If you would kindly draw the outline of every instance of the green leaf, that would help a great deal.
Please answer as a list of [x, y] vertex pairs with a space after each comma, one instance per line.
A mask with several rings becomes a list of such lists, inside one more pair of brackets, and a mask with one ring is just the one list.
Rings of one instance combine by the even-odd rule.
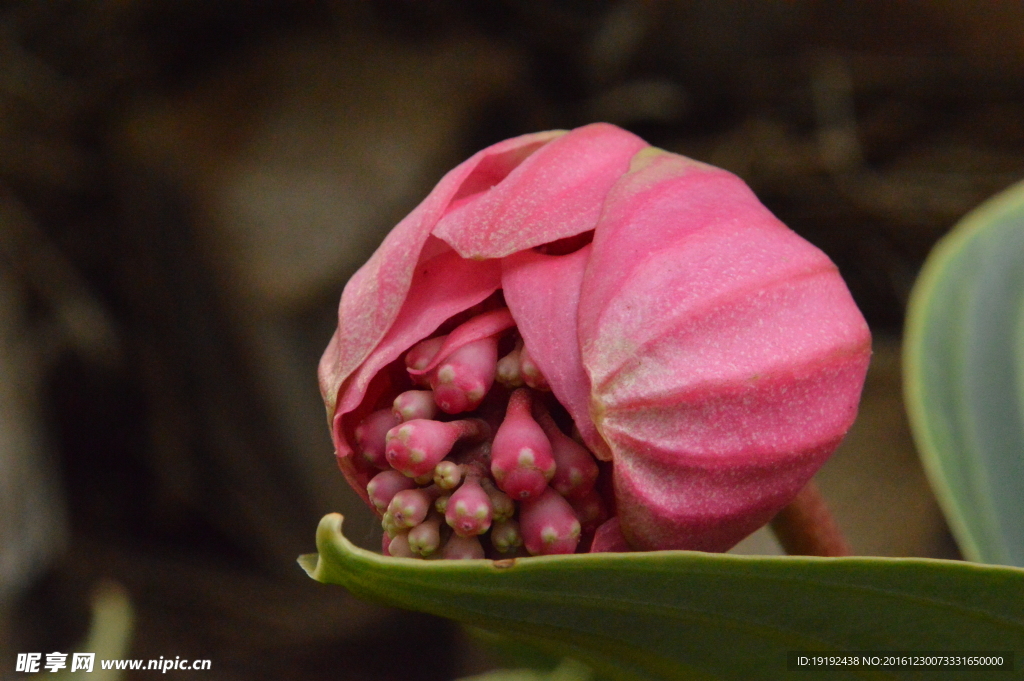
[[[925, 559], [758, 557], [680, 551], [538, 557], [507, 561], [426, 561], [385, 557], [355, 547], [341, 535], [342, 516], [329, 513], [316, 530], [318, 553], [301, 557], [300, 563], [315, 580], [344, 586], [358, 596], [392, 605], [448, 617], [523, 641], [547, 653], [575, 658], [604, 678], [637, 681], [665, 679], [740, 679], [747, 681], [787, 678], [787, 651], [941, 651], [964, 650], [1024, 652], [1024, 569]], [[850, 668], [813, 672], [814, 679], [907, 679], [905, 672]], [[1013, 673], [1000, 672], [1002, 678], [1024, 678], [1024, 667], [1018, 662]]]
[[927, 473], [964, 555], [976, 561], [1024, 566], [1024, 182], [995, 197], [968, 215], [931, 253], [911, 295], [904, 341], [904, 386], [912, 430]]

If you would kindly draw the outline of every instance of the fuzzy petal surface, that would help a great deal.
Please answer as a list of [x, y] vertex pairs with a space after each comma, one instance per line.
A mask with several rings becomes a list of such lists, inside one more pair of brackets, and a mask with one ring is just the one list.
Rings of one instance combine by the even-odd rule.
[[578, 128], [540, 148], [516, 167], [504, 178], [471, 201], [451, 210], [437, 225], [433, 233], [469, 259], [500, 258], [593, 229], [599, 217], [604, 197], [610, 188], [627, 169], [634, 154], [648, 145], [638, 137], [609, 124], [599, 123]]
[[870, 351], [869, 331], [831, 260], [778, 222], [739, 179], [726, 172], [653, 149], [637, 156], [631, 172], [610, 192], [596, 233], [579, 303], [581, 354], [593, 388], [591, 411], [596, 427], [614, 452], [616, 500], [623, 534], [636, 549], [726, 550], [784, 506], [838, 444], [854, 419]]

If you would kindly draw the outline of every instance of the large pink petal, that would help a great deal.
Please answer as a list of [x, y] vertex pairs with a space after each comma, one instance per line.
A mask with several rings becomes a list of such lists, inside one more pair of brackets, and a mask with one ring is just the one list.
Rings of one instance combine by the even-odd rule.
[[554, 394], [572, 417], [587, 445], [601, 458], [610, 459], [610, 451], [597, 432], [590, 415], [590, 383], [581, 361], [577, 331], [577, 312], [582, 281], [592, 247], [588, 245], [574, 253], [562, 256], [543, 255], [529, 250], [514, 254], [503, 260], [502, 288], [505, 298], [532, 357], [547, 380]]
[[552, 140], [564, 135], [565, 131], [550, 131], [522, 136], [501, 142], [479, 152], [446, 174], [425, 200], [393, 229], [370, 259], [350, 279], [343, 292], [339, 307], [339, 328], [320, 361], [319, 372], [320, 388], [330, 419], [333, 415], [339, 388], [366, 359], [392, 326], [408, 294], [415, 267], [428, 236], [439, 220], [452, 205], [481, 195], [486, 187], [499, 181], [526, 158]]
[[[758, 382], [756, 386], [716, 386], [672, 406], [612, 415], [601, 427], [615, 451], [615, 495], [623, 531], [635, 548], [642, 550], [680, 549], [724, 552], [769, 520], [796, 495], [837, 446], [854, 418], [869, 356], [862, 352], [853, 357], [835, 356], [799, 376], [778, 374]], [[722, 443], [722, 457], [712, 449]]]
[[632, 156], [647, 145], [643, 140], [614, 126], [601, 123], [578, 128], [546, 145], [520, 164], [503, 179], [471, 202], [450, 211], [437, 225], [433, 232], [466, 258], [497, 258], [591, 230], [596, 224], [606, 192], [628, 168]]
[[584, 280], [579, 312], [582, 359], [593, 386], [592, 412], [597, 428], [612, 449], [615, 463], [616, 495], [623, 532], [638, 549], [683, 548], [723, 550], [780, 509], [831, 452], [853, 420], [870, 349], [869, 331], [833, 265], [822, 253], [780, 224], [737, 177], [663, 152], [645, 152], [609, 196], [593, 242], [594, 250]]

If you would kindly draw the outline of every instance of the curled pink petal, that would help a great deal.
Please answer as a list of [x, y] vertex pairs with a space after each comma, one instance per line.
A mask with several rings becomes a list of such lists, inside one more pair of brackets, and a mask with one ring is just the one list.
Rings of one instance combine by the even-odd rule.
[[412, 347], [405, 355], [405, 364], [412, 377], [413, 382], [421, 386], [429, 386], [429, 379], [424, 373], [427, 367], [438, 353], [447, 336], [438, 336], [421, 341]]
[[425, 365], [414, 367], [409, 367], [410, 375], [425, 374], [432, 371], [459, 349], [474, 342], [493, 337], [515, 326], [515, 321], [508, 308], [498, 308], [475, 316], [457, 327], [449, 334], [443, 337], [440, 345]]
[[646, 145], [640, 138], [608, 124], [598, 123], [573, 130], [538, 149], [476, 200], [451, 211], [439, 221], [433, 233], [446, 242], [467, 259], [498, 258], [593, 229], [599, 215], [604, 195], [628, 167], [632, 156]]

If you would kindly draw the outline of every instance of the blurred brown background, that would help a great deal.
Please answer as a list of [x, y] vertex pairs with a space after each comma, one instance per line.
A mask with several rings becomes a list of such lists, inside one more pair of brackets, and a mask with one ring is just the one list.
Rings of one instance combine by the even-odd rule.
[[[128, 658], [210, 658], [210, 672], [168, 672], [166, 679], [449, 679], [483, 668], [484, 660], [456, 628], [442, 621], [358, 603], [342, 590], [312, 583], [295, 564], [296, 555], [313, 550], [313, 532], [322, 513], [343, 511], [353, 540], [371, 547], [374, 523], [337, 475], [315, 380], [315, 364], [333, 329], [337, 299], [347, 277], [448, 168], [486, 144], [520, 133], [605, 120], [626, 127], [657, 145], [730, 169], [743, 177], [778, 216], [834, 258], [877, 338], [860, 420], [818, 479], [859, 554], [958, 556], [915, 458], [900, 397], [899, 339], [908, 292], [931, 245], [974, 205], [1024, 176], [1024, 5], [1017, 2], [746, 0], [691, 2], [663, 0], [377, 0], [370, 2], [259, 0], [41, 0], [0, 4], [0, 679], [13, 676], [15, 652], [73, 651], [88, 627], [88, 593], [102, 577], [126, 587], [136, 616]], [[777, 551], [768, 533], [758, 533], [738, 550]]]

